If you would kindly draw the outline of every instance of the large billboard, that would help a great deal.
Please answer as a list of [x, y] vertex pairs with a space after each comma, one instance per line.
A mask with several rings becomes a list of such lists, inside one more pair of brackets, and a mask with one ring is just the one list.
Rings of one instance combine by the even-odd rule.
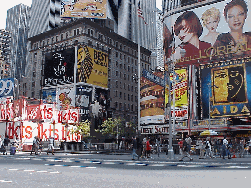
[[78, 51], [77, 75], [77, 82], [82, 82], [105, 88], [109, 87], [108, 86], [108, 54], [98, 50], [82, 45], [84, 46], [79, 46]]
[[140, 105], [141, 109], [140, 118], [140, 124], [142, 125], [155, 124], [159, 124], [164, 123], [164, 114], [165, 116], [164, 105], [165, 100], [164, 95], [164, 79], [162, 78], [163, 74], [164, 73], [158, 72], [160, 73], [153, 73], [153, 74], [145, 70], [143, 70], [142, 78], [141, 76], [140, 99]]
[[61, 13], [60, 17], [80, 17], [93, 18], [106, 19], [107, 4], [107, 0], [65, 0], [61, 0]]
[[74, 71], [75, 53], [74, 48], [69, 48], [71, 49], [67, 49], [56, 52], [46, 53], [45, 55], [44, 74], [44, 86], [62, 84], [73, 83], [74, 81]]
[[66, 110], [74, 107], [75, 105], [75, 92], [73, 87], [61, 87], [63, 88], [58, 87], [57, 90], [56, 99], [57, 105], [57, 109], [60, 110]]
[[211, 118], [232, 117], [236, 117], [251, 116], [251, 62], [250, 58], [245, 58], [245, 59], [229, 61], [228, 63], [220, 63], [215, 66], [211, 65], [202, 65], [200, 68], [202, 80], [201, 78], [202, 109], [203, 111], [203, 118], [209, 118], [209, 108], [211, 117]]
[[198, 66], [201, 64], [207, 64], [211, 61], [218, 61], [220, 57], [228, 59], [233, 58], [250, 56], [251, 50], [251, 22], [250, 1], [246, 0], [227, 0], [200, 7], [187, 11], [180, 12], [165, 18], [164, 21], [164, 49], [165, 57], [176, 63], [176, 66], [183, 66], [194, 65]]

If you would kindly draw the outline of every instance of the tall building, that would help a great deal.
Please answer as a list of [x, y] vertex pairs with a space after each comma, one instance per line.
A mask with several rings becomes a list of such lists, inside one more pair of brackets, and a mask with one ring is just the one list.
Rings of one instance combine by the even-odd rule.
[[61, 4], [60, 0], [42, 0], [36, 1], [38, 0], [34, 0], [32, 1], [31, 10], [31, 20], [30, 25], [29, 38], [34, 36], [52, 29], [60, 25], [61, 24], [60, 13], [60, 8]]
[[155, 66], [159, 66], [163, 67], [164, 65], [163, 47], [163, 29], [162, 14], [161, 9], [160, 11], [157, 7], [156, 12], [156, 22], [157, 38], [157, 52], [156, 50], [157, 58], [157, 65]]
[[11, 75], [10, 68], [11, 61], [10, 58], [10, 52], [11, 38], [11, 34], [10, 32], [3, 29], [1, 29], [0, 32], [0, 78], [6, 78], [10, 76]]
[[[137, 43], [138, 41], [138, 32], [139, 30], [140, 38], [140, 45], [150, 50], [155, 48], [157, 47], [156, 34], [156, 0], [150, 0], [146, 1], [142, 0], [121, 0], [119, 4], [118, 5], [118, 34], [132, 41]], [[139, 18], [137, 15], [137, 11], [139, 6], [139, 1], [140, 3], [140, 7], [142, 11], [142, 15], [145, 19], [139, 19], [139, 25], [137, 25], [137, 18]]]
[[7, 11], [6, 28], [6, 30], [12, 33], [11, 42], [11, 46], [10, 57], [12, 62], [11, 63], [12, 77], [16, 77], [19, 81], [23, 75], [24, 76], [25, 72], [24, 74], [26, 63], [27, 47], [27, 41], [29, 28], [28, 23], [29, 25], [30, 13], [30, 7], [26, 5], [22, 4], [20, 4], [11, 8]]

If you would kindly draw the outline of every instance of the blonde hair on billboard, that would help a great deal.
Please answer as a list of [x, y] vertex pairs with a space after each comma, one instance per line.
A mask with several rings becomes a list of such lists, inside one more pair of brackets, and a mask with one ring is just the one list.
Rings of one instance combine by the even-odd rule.
[[214, 7], [213, 7], [209, 9], [208, 9], [203, 13], [201, 18], [203, 22], [203, 25], [206, 26], [207, 22], [209, 19], [210, 18], [212, 17], [218, 20], [219, 23], [220, 19], [220, 13], [219, 9], [218, 9]]

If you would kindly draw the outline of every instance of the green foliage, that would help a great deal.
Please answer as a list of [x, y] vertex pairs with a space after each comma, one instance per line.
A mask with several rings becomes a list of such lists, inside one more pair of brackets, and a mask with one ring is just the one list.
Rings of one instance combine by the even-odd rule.
[[103, 123], [100, 128], [102, 129], [98, 130], [100, 129], [97, 129], [94, 131], [99, 132], [103, 134], [103, 135], [110, 134], [114, 136], [117, 135], [117, 131], [118, 131], [118, 135], [121, 135], [124, 131], [124, 127], [122, 123], [123, 121], [124, 120], [119, 117], [117, 118], [113, 118], [115, 119], [109, 118], [103, 122]]
[[86, 137], [90, 136], [90, 122], [91, 121], [87, 120], [83, 122], [80, 122], [77, 126], [76, 125], [72, 131], [71, 129], [71, 134], [76, 134], [74, 133], [80, 134], [84, 137]]

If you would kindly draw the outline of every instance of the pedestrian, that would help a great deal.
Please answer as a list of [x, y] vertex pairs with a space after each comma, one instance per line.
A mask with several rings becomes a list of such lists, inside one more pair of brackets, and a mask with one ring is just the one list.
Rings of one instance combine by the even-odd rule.
[[179, 147], [179, 151], [180, 155], [183, 155], [183, 151], [182, 153], [183, 147], [183, 139], [179, 139], [181, 140], [178, 142]]
[[209, 136], [206, 140], [206, 147], [205, 145], [206, 153], [206, 157], [210, 156], [208, 157], [213, 158], [214, 158], [213, 154], [212, 153], [212, 149], [211, 151], [212, 148]]
[[200, 145], [199, 147], [201, 140], [201, 138], [198, 138], [196, 142], [196, 149], [195, 147], [196, 151], [196, 155], [199, 155], [200, 153]]
[[244, 151], [245, 139], [244, 141], [243, 136], [240, 140], [239, 149], [239, 156], [240, 158], [244, 157]]
[[150, 144], [150, 138], [148, 138], [148, 140], [146, 142], [146, 152], [147, 158], [150, 158], [151, 147]]
[[184, 158], [187, 157], [191, 160], [190, 161], [194, 160], [190, 157], [189, 150], [190, 152], [189, 148], [190, 148], [186, 140], [184, 140], [183, 143], [183, 153], [182, 158], [178, 161], [183, 161]]
[[10, 142], [9, 136], [6, 136], [4, 140], [4, 144], [5, 152], [4, 151], [3, 155], [7, 155], [7, 151], [9, 151], [10, 147], [9, 148], [10, 144], [9, 146]]
[[38, 138], [36, 135], [33, 140], [33, 142], [32, 149], [30, 154], [31, 156], [33, 151], [34, 152], [36, 156], [37, 154], [38, 156], [38, 151], [39, 143]]
[[144, 158], [148, 157], [146, 155], [146, 145], [147, 139], [148, 138], [144, 137], [142, 143], [143, 148], [142, 153], [142, 154], [141, 158], [146, 157]]
[[132, 160], [135, 160], [135, 157], [138, 157], [139, 160], [139, 156], [136, 154], [136, 150], [138, 149], [136, 137], [131, 138], [133, 139], [132, 148], [133, 152], [132, 150]]
[[43, 143], [42, 139], [39, 139], [39, 145], [40, 155], [42, 152], [43, 147]]
[[53, 156], [54, 154], [54, 139], [55, 138], [51, 137], [49, 138], [49, 142], [47, 154], [47, 156], [50, 150], [51, 150]]
[[188, 145], [187, 144], [188, 148], [189, 153], [191, 153], [191, 146], [192, 140], [190, 136], [188, 135], [186, 135], [186, 137], [185, 141], [186, 141]]
[[224, 160], [227, 153], [227, 148], [228, 142], [225, 136], [222, 142], [222, 154], [221, 154], [223, 157]]
[[199, 159], [204, 159], [204, 154], [205, 150], [204, 146], [203, 142], [204, 144], [204, 139], [203, 138], [199, 140], [199, 144], [200, 154]]

